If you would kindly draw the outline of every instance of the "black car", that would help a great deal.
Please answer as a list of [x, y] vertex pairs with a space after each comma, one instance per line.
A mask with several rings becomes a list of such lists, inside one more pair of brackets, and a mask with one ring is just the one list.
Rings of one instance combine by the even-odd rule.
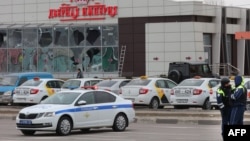
[[215, 78], [213, 77], [219, 78], [221, 77], [217, 74], [213, 74], [210, 68], [209, 64], [208, 64], [204, 62], [171, 62], [169, 65], [168, 78], [176, 82], [176, 83], [180, 83], [181, 81], [185, 79], [190, 78], [197, 76], [202, 77], [210, 77]]

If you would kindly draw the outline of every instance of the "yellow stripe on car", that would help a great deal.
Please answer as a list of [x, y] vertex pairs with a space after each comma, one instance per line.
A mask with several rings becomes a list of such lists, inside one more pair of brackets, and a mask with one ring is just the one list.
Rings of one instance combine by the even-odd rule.
[[48, 94], [48, 96], [50, 96], [54, 94], [55, 92], [53, 88], [48, 88], [46, 85], [46, 90]]
[[161, 99], [164, 95], [164, 93], [162, 88], [158, 88], [156, 85], [155, 87], [157, 94], [160, 98]]

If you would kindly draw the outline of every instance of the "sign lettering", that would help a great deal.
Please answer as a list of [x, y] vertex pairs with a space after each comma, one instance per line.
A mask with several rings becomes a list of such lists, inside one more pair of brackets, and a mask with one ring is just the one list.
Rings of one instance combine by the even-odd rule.
[[[62, 21], [83, 20], [102, 20], [106, 18], [106, 16], [114, 17], [117, 15], [118, 7], [116, 6], [109, 6], [102, 4], [98, 2], [89, 5], [89, 0], [71, 0], [69, 1], [73, 4], [61, 4], [61, 6], [57, 9], [49, 9], [49, 14], [48, 18], [51, 19], [59, 18], [61, 22]], [[72, 5], [75, 4], [77, 5]]]

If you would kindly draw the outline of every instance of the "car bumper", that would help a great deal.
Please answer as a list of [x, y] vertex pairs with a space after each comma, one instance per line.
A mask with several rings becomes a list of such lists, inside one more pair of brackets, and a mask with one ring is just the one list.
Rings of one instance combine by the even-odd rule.
[[34, 104], [39, 103], [41, 99], [41, 97], [35, 97], [37, 98], [33, 97], [29, 97], [19, 96], [14, 96], [13, 99], [13, 103], [19, 103]]
[[0, 103], [2, 103], [7, 104], [12, 102], [12, 96], [10, 95], [0, 95]]
[[204, 103], [204, 99], [202, 99], [198, 97], [171, 97], [170, 103], [172, 104], [170, 105], [183, 105], [198, 106], [202, 106]]
[[57, 126], [57, 119], [54, 118], [56, 117], [52, 117], [48, 118], [41, 118], [29, 120], [30, 119], [21, 119], [17, 118], [16, 121], [16, 128], [19, 130], [32, 130], [49, 131], [55, 131]]
[[150, 104], [151, 98], [149, 98], [143, 95], [139, 95], [135, 97], [123, 96], [121, 96], [125, 99], [130, 100], [136, 105], [149, 105]]

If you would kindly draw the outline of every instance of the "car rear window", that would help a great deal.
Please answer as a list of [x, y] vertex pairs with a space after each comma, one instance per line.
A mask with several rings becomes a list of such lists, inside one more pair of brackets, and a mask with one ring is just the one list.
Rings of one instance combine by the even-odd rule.
[[38, 86], [43, 82], [40, 80], [35, 80], [37, 81], [31, 80], [29, 80], [25, 82], [20, 86]]
[[147, 79], [133, 79], [135, 80], [131, 80], [126, 86], [132, 85], [145, 86], [149, 84], [151, 80]]
[[204, 81], [205, 80], [196, 79], [198, 80], [194, 79], [185, 79], [187, 80], [183, 80], [178, 86], [201, 86]]
[[79, 87], [81, 83], [81, 81], [79, 80], [68, 80], [70, 81], [66, 81], [62, 86], [62, 88], [66, 88], [75, 87]]
[[95, 85], [102, 87], [110, 87], [114, 85], [117, 81], [107, 80], [103, 80], [105, 81], [102, 81]]

